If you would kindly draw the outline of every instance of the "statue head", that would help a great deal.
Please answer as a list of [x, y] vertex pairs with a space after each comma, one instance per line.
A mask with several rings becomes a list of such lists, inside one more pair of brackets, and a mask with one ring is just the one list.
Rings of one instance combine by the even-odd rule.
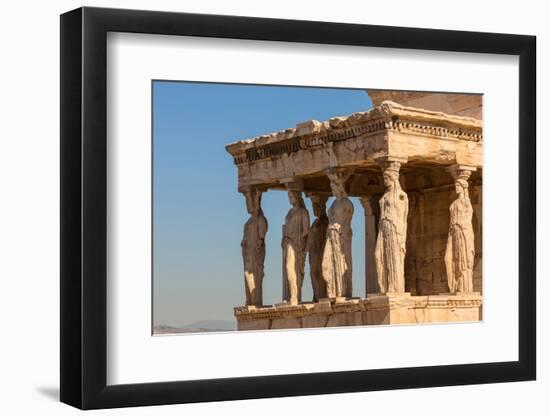
[[252, 190], [244, 192], [246, 201], [247, 212], [252, 215], [258, 215], [261, 211], [261, 198], [262, 192], [257, 190]]
[[383, 178], [384, 184], [387, 190], [393, 190], [397, 188], [400, 188], [399, 178], [399, 174], [396, 170], [386, 169], [383, 174]]
[[448, 169], [454, 179], [455, 191], [459, 198], [468, 197], [468, 189], [469, 185], [468, 180], [470, 177], [472, 172], [475, 171], [475, 167], [469, 167], [457, 165], [451, 165]]
[[459, 178], [455, 180], [455, 190], [459, 197], [462, 197], [467, 191], [469, 185], [467, 180]]
[[380, 162], [380, 164], [383, 170], [383, 180], [385, 188], [389, 191], [402, 189], [399, 182], [399, 171], [401, 166], [400, 162], [392, 160], [387, 160]]
[[352, 172], [346, 171], [334, 170], [330, 170], [327, 174], [330, 181], [330, 185], [332, 193], [336, 198], [342, 198], [347, 197], [347, 193], [345, 188], [345, 184]]
[[331, 180], [331, 189], [334, 196], [334, 197], [338, 198], [342, 198], [347, 196], [344, 185], [341, 181], [337, 181]]
[[309, 196], [311, 199], [314, 215], [317, 217], [322, 217], [320, 216], [326, 215], [326, 202], [328, 198], [328, 195], [321, 195], [315, 194]]
[[290, 204], [294, 207], [298, 206], [301, 202], [303, 204], [302, 196], [301, 195], [301, 191], [293, 190], [289, 190], [288, 192], [288, 196]]

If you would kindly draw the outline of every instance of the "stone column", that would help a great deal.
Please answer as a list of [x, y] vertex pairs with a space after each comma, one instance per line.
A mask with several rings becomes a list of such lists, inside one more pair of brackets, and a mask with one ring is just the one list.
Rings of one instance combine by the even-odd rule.
[[293, 305], [297, 305], [302, 301], [301, 296], [304, 273], [306, 253], [306, 246], [310, 224], [309, 215], [302, 198], [302, 185], [298, 182], [286, 183], [291, 208], [286, 215], [282, 233], [283, 269], [283, 302], [288, 302]]
[[383, 179], [386, 190], [379, 203], [380, 209], [380, 216], [375, 253], [375, 259], [378, 283], [382, 293], [393, 293], [400, 294], [405, 293], [404, 264], [406, 251], [407, 221], [408, 215], [408, 196], [402, 189], [399, 179], [399, 172], [401, 164], [407, 159], [386, 157], [378, 160], [383, 172]]
[[328, 216], [329, 224], [327, 230], [326, 244], [324, 250], [322, 264], [322, 273], [325, 283], [328, 297], [352, 297], [352, 236], [351, 221], [354, 209], [352, 203], [347, 196], [345, 185], [346, 181], [351, 174], [352, 171], [334, 168], [327, 170], [327, 175], [330, 181], [331, 189], [335, 199], [328, 212]]
[[458, 196], [456, 200], [452, 202], [449, 209], [450, 213], [450, 218], [449, 231], [445, 255], [445, 265], [446, 269], [448, 286], [450, 293], [473, 292], [473, 272], [475, 256], [475, 243], [474, 232], [472, 223], [473, 209], [470, 199], [468, 190], [469, 186], [468, 181], [472, 171], [476, 169], [475, 167], [460, 165], [454, 165], [449, 169], [454, 178], [455, 190]]
[[377, 225], [379, 218], [379, 198], [372, 196], [361, 196], [359, 199], [364, 209], [365, 219], [365, 265], [366, 295], [379, 293], [381, 292], [379, 286], [376, 273], [375, 256], [375, 251], [377, 235]]
[[471, 199], [474, 211], [474, 222], [473, 220], [475, 243], [475, 256], [473, 277], [474, 283], [474, 292], [483, 293], [482, 284], [482, 252], [483, 247], [482, 240], [482, 233], [483, 229], [482, 222], [483, 218], [482, 213], [482, 185], [478, 183], [476, 184], [472, 184], [471, 188]]
[[244, 268], [245, 292], [246, 296], [246, 305], [261, 306], [263, 302], [262, 293], [262, 285], [264, 274], [265, 246], [265, 238], [268, 228], [268, 224], [266, 219], [263, 214], [261, 207], [261, 199], [262, 191], [258, 189], [248, 188], [242, 191], [245, 197], [247, 210], [250, 216], [244, 226], [243, 234], [243, 238], [241, 243]]
[[305, 193], [311, 200], [314, 214], [316, 217], [312, 224], [308, 235], [307, 248], [306, 248], [309, 255], [310, 274], [313, 292], [313, 301], [317, 302], [321, 299], [327, 297], [325, 283], [322, 277], [322, 259], [326, 241], [327, 228], [329, 223], [326, 211], [326, 202], [329, 196], [329, 193]]

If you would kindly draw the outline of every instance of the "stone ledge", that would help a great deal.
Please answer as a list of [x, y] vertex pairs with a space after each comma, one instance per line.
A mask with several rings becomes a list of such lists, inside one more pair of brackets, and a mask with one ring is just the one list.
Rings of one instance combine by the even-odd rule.
[[304, 303], [294, 306], [287, 303], [282, 303], [271, 306], [242, 306], [234, 308], [234, 313], [237, 320], [239, 330], [258, 330], [296, 328], [332, 327], [343, 326], [390, 324], [407, 324], [453, 322], [478, 321], [482, 319], [482, 297], [479, 293], [447, 294], [423, 296], [412, 296], [408, 293], [402, 294], [374, 294], [364, 298], [349, 298], [323, 299], [316, 303]]

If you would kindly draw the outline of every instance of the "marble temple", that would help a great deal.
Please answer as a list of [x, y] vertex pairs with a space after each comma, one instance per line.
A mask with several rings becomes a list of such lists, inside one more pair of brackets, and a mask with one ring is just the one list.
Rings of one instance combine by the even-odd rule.
[[[478, 321], [482, 319], [482, 95], [477, 95], [367, 90], [374, 106], [370, 110], [323, 121], [311, 120], [284, 130], [229, 144], [226, 148], [233, 158], [238, 174], [238, 190], [244, 195], [249, 218], [245, 225], [241, 244], [244, 270], [245, 305], [233, 308], [239, 330], [257, 330], [362, 325]], [[281, 246], [282, 272], [281, 302], [274, 305], [263, 305], [262, 285], [266, 252], [264, 240], [268, 230], [268, 221], [261, 210], [262, 193], [284, 191], [288, 193], [289, 209], [284, 220]], [[356, 294], [352, 282], [352, 236], [356, 232], [365, 242], [364, 266], [366, 293]], [[312, 300], [303, 300], [302, 293], [303, 280], [310, 280], [313, 291]], [[352, 230], [351, 219], [356, 215], [364, 216], [365, 230]], [[359, 199], [363, 213], [354, 212], [353, 198]], [[314, 213], [308, 212], [304, 199], [310, 199]], [[306, 261], [309, 266], [309, 276], [305, 276]]]

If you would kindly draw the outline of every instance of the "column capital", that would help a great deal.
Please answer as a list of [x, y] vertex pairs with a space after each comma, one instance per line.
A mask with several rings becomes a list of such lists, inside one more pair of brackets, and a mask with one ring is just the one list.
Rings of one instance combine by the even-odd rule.
[[408, 162], [408, 158], [404, 157], [391, 156], [387, 155], [389, 156], [385, 156], [374, 159], [383, 170], [390, 169], [390, 170], [399, 171], [401, 165]]
[[478, 169], [474, 166], [457, 164], [455, 164], [448, 167], [447, 168], [448, 172], [450, 172], [453, 177], [453, 179], [457, 180], [458, 179], [468, 180], [472, 172], [476, 171]]
[[326, 203], [328, 199], [331, 195], [329, 192], [316, 192], [309, 191], [305, 192], [306, 197], [310, 198], [313, 203]]

